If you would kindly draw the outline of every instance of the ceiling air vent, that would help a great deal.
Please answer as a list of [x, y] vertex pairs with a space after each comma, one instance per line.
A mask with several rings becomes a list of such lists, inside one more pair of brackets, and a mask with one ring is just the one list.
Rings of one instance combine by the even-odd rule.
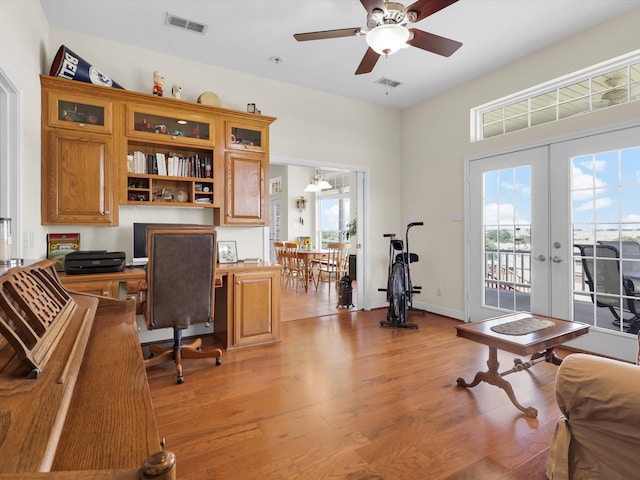
[[401, 86], [401, 82], [386, 78], [387, 77], [381, 77], [381, 78], [375, 81], [374, 83], [394, 88], [399, 86], [400, 84]]
[[202, 34], [205, 34], [208, 26], [197, 22], [186, 19], [167, 13], [165, 21], [165, 24]]

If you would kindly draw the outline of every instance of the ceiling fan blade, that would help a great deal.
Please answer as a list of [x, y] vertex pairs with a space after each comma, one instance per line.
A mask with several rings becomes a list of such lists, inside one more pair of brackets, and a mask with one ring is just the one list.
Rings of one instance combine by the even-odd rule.
[[413, 33], [413, 38], [406, 43], [410, 45], [430, 52], [432, 52], [446, 57], [450, 56], [462, 46], [462, 43], [443, 37], [417, 29], [409, 29], [409, 31]]
[[406, 9], [406, 11], [412, 11], [416, 12], [417, 16], [415, 23], [457, 2], [459, 0], [418, 0], [413, 4]]
[[355, 73], [357, 75], [368, 73], [372, 71], [380, 56], [379, 54], [369, 47]]
[[346, 37], [359, 35], [361, 32], [361, 27], [353, 27], [351, 28], [347, 28], [314, 32], [300, 33], [294, 34], [294, 38], [299, 41], [304, 41], [325, 39], [334, 38]]
[[360, 0], [367, 13], [372, 13], [373, 10], [377, 8], [383, 11], [387, 10], [386, 9], [384, 0]]

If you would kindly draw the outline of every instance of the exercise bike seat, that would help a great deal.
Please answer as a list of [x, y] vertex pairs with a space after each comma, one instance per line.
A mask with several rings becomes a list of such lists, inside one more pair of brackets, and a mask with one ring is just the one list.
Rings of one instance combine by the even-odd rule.
[[396, 255], [395, 260], [396, 261], [404, 261], [404, 263], [415, 263], [419, 261], [419, 257], [418, 254], [412, 253], [407, 254], [406, 252], [404, 253], [400, 253]]

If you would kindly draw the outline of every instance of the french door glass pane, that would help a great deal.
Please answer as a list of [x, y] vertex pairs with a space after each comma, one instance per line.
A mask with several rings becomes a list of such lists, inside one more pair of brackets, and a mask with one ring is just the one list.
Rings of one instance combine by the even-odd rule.
[[515, 311], [530, 311], [531, 259], [531, 167], [529, 165], [485, 172], [483, 178], [484, 206], [483, 211], [484, 241], [484, 305]]
[[624, 149], [571, 157], [571, 168], [572, 222], [574, 249], [573, 260], [573, 285], [574, 319], [605, 329], [636, 333], [639, 325], [636, 316], [636, 304], [640, 313], [640, 302], [635, 300], [635, 292], [640, 292], [640, 146]]

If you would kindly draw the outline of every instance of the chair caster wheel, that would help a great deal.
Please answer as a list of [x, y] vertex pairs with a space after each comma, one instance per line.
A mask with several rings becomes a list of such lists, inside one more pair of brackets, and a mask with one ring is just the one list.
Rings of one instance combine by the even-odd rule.
[[176, 382], [178, 384], [183, 384], [184, 382], [184, 377], [182, 376], [178, 376]]
[[219, 357], [217, 357], [216, 360], [216, 365], [219, 366], [222, 364], [222, 359]]

